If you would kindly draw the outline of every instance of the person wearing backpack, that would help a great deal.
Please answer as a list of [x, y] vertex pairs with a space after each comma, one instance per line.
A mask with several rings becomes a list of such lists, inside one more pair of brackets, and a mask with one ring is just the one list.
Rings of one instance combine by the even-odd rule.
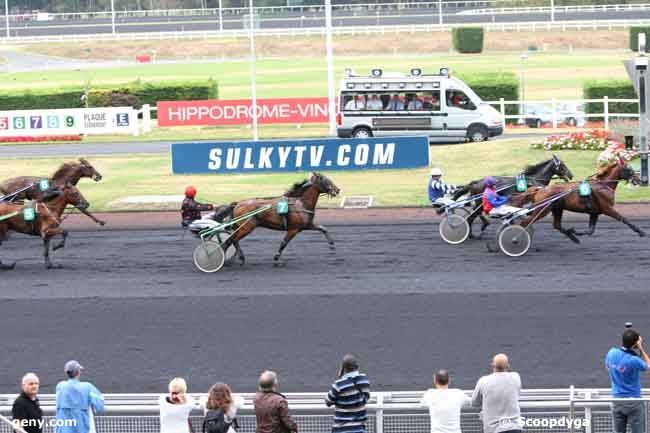
[[224, 383], [216, 383], [209, 390], [207, 402], [205, 405], [205, 416], [203, 424], [202, 433], [237, 433], [238, 425], [236, 417], [238, 409], [242, 407], [244, 403], [243, 397], [237, 395], [233, 395], [229, 386]]

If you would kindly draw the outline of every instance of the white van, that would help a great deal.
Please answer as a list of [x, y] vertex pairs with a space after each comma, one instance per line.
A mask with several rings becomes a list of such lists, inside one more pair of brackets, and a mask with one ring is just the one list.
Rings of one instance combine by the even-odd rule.
[[395, 73], [386, 73], [380, 69], [373, 69], [370, 76], [360, 76], [347, 69], [341, 83], [339, 97], [339, 112], [337, 116], [337, 132], [339, 137], [344, 138], [352, 137], [361, 138], [376, 136], [428, 135], [430, 139], [451, 139], [481, 141], [502, 134], [504, 125], [501, 113], [480, 99], [462, 80], [451, 76], [448, 69], [443, 68], [437, 75], [423, 75], [421, 69], [411, 69], [410, 75]]

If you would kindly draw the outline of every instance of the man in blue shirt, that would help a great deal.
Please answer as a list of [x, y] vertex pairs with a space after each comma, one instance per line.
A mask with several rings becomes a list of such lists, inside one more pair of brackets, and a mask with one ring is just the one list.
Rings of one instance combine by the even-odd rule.
[[366, 405], [370, 397], [370, 386], [369, 381], [366, 375], [359, 372], [359, 366], [355, 357], [348, 353], [343, 359], [338, 378], [331, 387], [329, 392], [326, 397], [325, 402], [328, 407], [335, 406], [334, 423], [332, 427], [332, 433], [366, 433], [366, 426], [367, 418]]
[[104, 410], [104, 399], [102, 394], [95, 386], [88, 382], [81, 382], [79, 379], [83, 367], [76, 361], [72, 360], [65, 364], [65, 370], [68, 380], [59, 382], [56, 387], [56, 433], [94, 433], [95, 429], [93, 417], [93, 411], [100, 412]]
[[[609, 349], [605, 361], [611, 381], [612, 397], [617, 398], [641, 398], [640, 372], [647, 370], [650, 360], [643, 347], [643, 340], [637, 331], [627, 328], [622, 335], [622, 347]], [[614, 433], [625, 433], [629, 423], [632, 433], [645, 433], [644, 407], [642, 401], [634, 401], [628, 402], [618, 401], [613, 403], [612, 410]], [[639, 349], [639, 356], [634, 352], [634, 348]]]

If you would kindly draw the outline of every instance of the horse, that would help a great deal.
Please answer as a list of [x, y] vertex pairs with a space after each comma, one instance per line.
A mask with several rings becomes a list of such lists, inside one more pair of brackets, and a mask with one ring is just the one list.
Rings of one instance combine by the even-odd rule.
[[[282, 197], [268, 198], [254, 198], [232, 203], [218, 210], [219, 214], [232, 218], [237, 218], [267, 205], [273, 205], [270, 209], [254, 216], [234, 226], [232, 234], [224, 244], [224, 250], [233, 244], [241, 265], [245, 264], [245, 258], [239, 242], [257, 227], [263, 227], [273, 230], [286, 231], [287, 233], [274, 257], [275, 262], [279, 261], [283, 251], [291, 240], [300, 232], [306, 230], [313, 230], [321, 232], [325, 237], [330, 248], [335, 249], [334, 242], [325, 226], [313, 224], [315, 209], [320, 195], [325, 194], [331, 197], [335, 197], [340, 193], [340, 189], [325, 175], [314, 172], [308, 180], [294, 184]], [[282, 200], [288, 200], [289, 208], [285, 218], [277, 212], [277, 204]]]
[[[561, 193], [572, 191], [567, 195], [547, 206], [543, 206], [532, 212], [528, 217], [521, 221], [521, 225], [526, 227], [531, 223], [542, 218], [552, 211], [554, 219], [553, 224], [554, 228], [562, 233], [575, 243], [580, 244], [579, 236], [591, 236], [595, 231], [599, 215], [603, 214], [623, 223], [629, 227], [641, 237], [645, 237], [646, 233], [617, 212], [614, 208], [616, 189], [619, 181], [623, 180], [636, 184], [641, 183], [638, 174], [622, 160], [607, 165], [589, 180], [591, 195], [587, 197], [581, 197], [578, 192], [579, 183], [558, 184], [542, 188], [538, 187], [531, 187], [519, 198], [520, 203], [530, 201], [534, 205]], [[562, 225], [562, 215], [564, 210], [579, 213], [589, 214], [589, 229], [584, 232], [577, 232], [574, 228], [564, 229]]]
[[[90, 205], [78, 189], [69, 182], [61, 188], [61, 193], [47, 202], [34, 201], [34, 207], [37, 212], [37, 218], [32, 222], [24, 221], [22, 210], [27, 206], [10, 202], [0, 203], [0, 216], [15, 213], [15, 215], [0, 221], [0, 243], [8, 238], [8, 232], [12, 231], [33, 236], [40, 236], [43, 240], [45, 265], [47, 269], [61, 268], [61, 265], [53, 265], [49, 257], [51, 239], [58, 235], [62, 236], [62, 241], [52, 247], [52, 252], [64, 247], [69, 232], [60, 228], [61, 216], [68, 205], [72, 205], [81, 211], [86, 210]], [[1, 265], [0, 269], [13, 269], [15, 263], [8, 265]]]
[[[563, 161], [554, 154], [551, 159], [543, 161], [534, 165], [530, 165], [525, 167], [522, 174], [526, 178], [527, 184], [537, 186], [544, 186], [548, 185], [553, 177], [557, 176], [568, 182], [573, 178], [573, 174]], [[482, 194], [485, 188], [484, 179], [479, 179], [459, 187], [453, 194], [453, 200], [457, 200], [462, 196], [469, 193], [471, 197]], [[473, 237], [472, 230], [472, 224], [476, 217], [480, 217], [482, 222], [481, 236], [490, 223], [487, 218], [483, 215], [481, 198], [477, 198], [474, 202], [474, 207], [475, 211], [470, 214], [467, 220], [470, 228], [470, 238]], [[496, 176], [497, 183], [496, 189], [509, 185], [513, 185], [499, 192], [502, 194], [507, 195], [515, 191], [515, 181], [516, 177], [510, 176]]]
[[[6, 180], [0, 184], [0, 193], [12, 196], [11, 201], [28, 200], [47, 201], [52, 191], [40, 191], [37, 186], [39, 181], [43, 178], [28, 176], [22, 176]], [[53, 174], [49, 179], [50, 182], [53, 187], [62, 187], [69, 183], [76, 186], [80, 179], [85, 177], [91, 178], [96, 182], [102, 181], [102, 176], [85, 158], [79, 158], [79, 162], [70, 162], [62, 164]], [[81, 210], [82, 213], [101, 226], [105, 226], [105, 221], [98, 219], [85, 210]], [[21, 192], [14, 194], [14, 192], [21, 190]]]

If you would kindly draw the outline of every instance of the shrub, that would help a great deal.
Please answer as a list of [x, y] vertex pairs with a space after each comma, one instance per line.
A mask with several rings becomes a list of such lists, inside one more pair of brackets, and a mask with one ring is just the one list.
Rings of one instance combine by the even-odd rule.
[[[512, 101], [518, 99], [519, 91], [519, 82], [515, 74], [511, 73], [496, 72], [494, 73], [486, 73], [464, 74], [460, 76], [471, 89], [484, 101], [497, 101], [501, 98]], [[507, 115], [515, 115], [519, 114], [519, 104], [505, 105]], [[500, 110], [499, 104], [493, 106], [498, 110]], [[509, 124], [517, 121], [508, 119]]]
[[[590, 80], [585, 82], [583, 86], [583, 93], [584, 99], [601, 99], [606, 96], [610, 98], [623, 99], [636, 99], [637, 96], [633, 87], [629, 80], [618, 80], [610, 79], [608, 80]], [[630, 103], [609, 103], [609, 113], [638, 113], [638, 104]], [[603, 103], [586, 103], [585, 110], [585, 114], [600, 113], [604, 113]], [[596, 118], [590, 117], [589, 121], [604, 121], [602, 117]]]
[[452, 40], [454, 49], [461, 53], [480, 53], [483, 51], [484, 31], [482, 27], [460, 27], [452, 29]]

